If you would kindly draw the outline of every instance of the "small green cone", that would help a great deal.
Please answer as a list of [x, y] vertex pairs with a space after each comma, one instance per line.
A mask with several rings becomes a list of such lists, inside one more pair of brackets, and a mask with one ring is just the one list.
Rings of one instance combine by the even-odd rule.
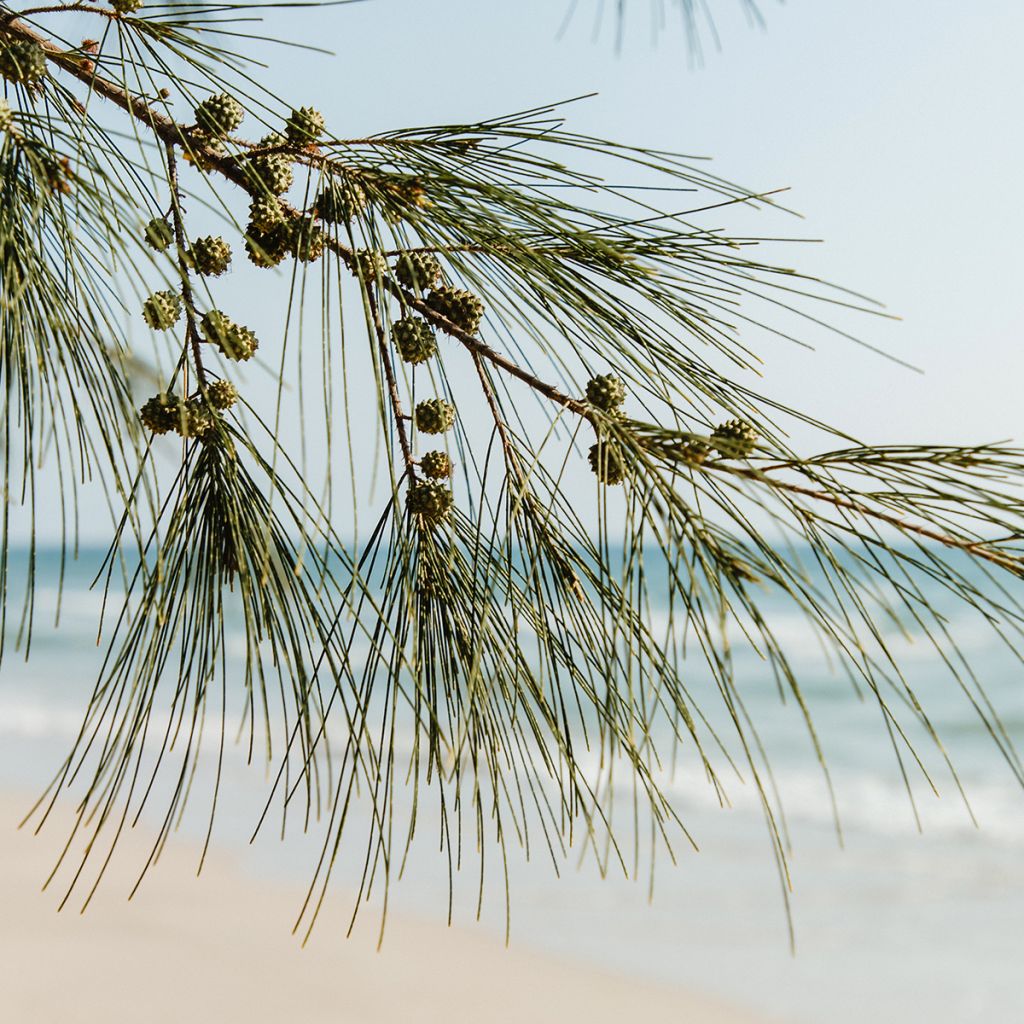
[[168, 330], [176, 324], [182, 314], [182, 304], [180, 294], [170, 291], [161, 291], [155, 293], [148, 298], [143, 305], [143, 317], [148, 326], [155, 330]]
[[748, 457], [754, 451], [759, 436], [755, 428], [746, 421], [739, 419], [732, 419], [716, 427], [710, 437], [711, 446], [718, 451], [723, 458], [743, 459]]
[[415, 411], [415, 421], [417, 429], [426, 434], [441, 434], [451, 429], [455, 421], [455, 410], [452, 405], [441, 399], [427, 399], [417, 404]]
[[325, 128], [325, 120], [322, 114], [310, 106], [293, 110], [286, 123], [287, 140], [291, 143], [298, 146], [307, 146], [315, 143], [323, 135]]
[[245, 111], [235, 98], [225, 93], [211, 95], [195, 108], [195, 121], [198, 128], [214, 138], [223, 138], [229, 135], [239, 127], [244, 119]]

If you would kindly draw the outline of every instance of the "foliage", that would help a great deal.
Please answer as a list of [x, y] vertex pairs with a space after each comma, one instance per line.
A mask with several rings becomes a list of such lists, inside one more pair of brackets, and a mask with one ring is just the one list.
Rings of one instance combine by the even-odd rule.
[[[875, 308], [837, 288], [757, 259], [758, 238], [729, 236], [705, 226], [707, 209], [772, 205], [681, 157], [573, 133], [554, 107], [459, 124], [344, 138], [311, 107], [266, 92], [249, 53], [253, 4], [70, 4], [33, 8], [0, 3], [0, 46], [46, 61], [40, 75], [10, 57], [0, 118], [0, 248], [5, 499], [1, 573], [6, 577], [10, 507], [33, 504], [38, 466], [59, 477], [71, 522], [80, 485], [104, 486], [118, 525], [102, 578], [116, 612], [108, 653], [79, 736], [45, 800], [79, 787], [78, 822], [115, 839], [156, 793], [168, 796], [157, 851], [189, 798], [204, 730], [213, 728], [223, 752], [230, 709], [240, 708], [250, 754], [278, 765], [282, 813], [297, 798], [324, 825], [325, 847], [305, 912], [311, 926], [359, 797], [370, 798], [363, 886], [395, 875], [431, 793], [453, 868], [469, 848], [544, 847], [557, 864], [573, 844], [635, 872], [643, 833], [669, 850], [686, 831], [662, 788], [674, 755], [657, 741], [668, 734], [726, 800], [722, 766], [740, 771], [760, 792], [783, 878], [787, 851], [767, 758], [745, 709], [731, 649], [749, 643], [816, 734], [800, 681], [764, 607], [781, 596], [797, 609], [855, 686], [876, 701], [901, 765], [923, 764], [910, 739], [910, 723], [942, 743], [886, 642], [883, 624], [908, 622], [934, 643], [1019, 778], [1024, 774], [1006, 733], [921, 585], [936, 580], [1017, 652], [1024, 614], [1012, 587], [1024, 573], [1023, 452], [1003, 446], [867, 446], [741, 385], [737, 371], [758, 365], [746, 336], [755, 326], [787, 336], [793, 316], [810, 327], [831, 311]], [[285, 442], [281, 414], [296, 336], [302, 351], [319, 341], [324, 444], [293, 452]], [[271, 338], [213, 301], [224, 272], [287, 283], [288, 328]], [[347, 492], [373, 511], [371, 536], [354, 550], [337, 534], [335, 502]], [[633, 843], [624, 841], [612, 807], [622, 772], [634, 787]], [[275, 378], [277, 404], [259, 401], [242, 372], [248, 362]], [[794, 421], [816, 430], [822, 454], [793, 451], [786, 439]], [[231, 668], [225, 640], [233, 615], [246, 639], [241, 671]], [[98, 42], [71, 43], [64, 17], [90, 17]], [[669, 626], [657, 628], [648, 612], [655, 585], [668, 591]], [[359, 499], [372, 450], [386, 494]], [[688, 212], [663, 209], [650, 197], [693, 191]], [[218, 216], [224, 234], [198, 233], [196, 209]], [[411, 792], [406, 829], [394, 827], [401, 789]], [[337, 444], [347, 450], [351, 480], [335, 479]], [[573, 498], [591, 469], [592, 509]], [[696, 663], [710, 671], [711, 689], [692, 687]], [[368, 393], [375, 422], [352, 417]], [[31, 587], [21, 639], [30, 637]], [[728, 735], [710, 723], [724, 708]]]

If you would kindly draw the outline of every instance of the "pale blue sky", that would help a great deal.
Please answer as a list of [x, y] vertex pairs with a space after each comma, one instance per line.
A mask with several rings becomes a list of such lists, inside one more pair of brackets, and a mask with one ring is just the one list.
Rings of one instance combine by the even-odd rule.
[[[926, 376], [915, 375], [839, 338], [811, 331], [819, 351], [810, 353], [778, 340], [757, 343], [769, 366], [758, 389], [871, 441], [967, 443], [1024, 437], [1024, 409], [1017, 395], [1024, 368], [1023, 205], [1018, 186], [1024, 167], [1024, 64], [1018, 55], [1024, 34], [1024, 4], [1017, 0], [902, 0], [763, 0], [767, 30], [751, 29], [735, 0], [708, 0], [720, 17], [722, 51], [706, 45], [703, 66], [693, 67], [682, 30], [674, 25], [652, 46], [646, 0], [634, 0], [627, 46], [616, 56], [610, 31], [593, 39], [593, 16], [601, 0], [579, 0], [577, 17], [563, 38], [557, 33], [569, 1], [369, 0], [342, 8], [272, 13], [270, 32], [333, 48], [336, 58], [273, 47], [268, 84], [298, 104], [310, 102], [324, 110], [334, 131], [349, 136], [411, 125], [471, 121], [597, 90], [599, 96], [569, 108], [570, 128], [617, 140], [712, 157], [716, 173], [759, 190], [790, 187], [786, 202], [806, 219], [750, 211], [729, 224], [746, 234], [781, 234], [824, 239], [824, 244], [779, 247], [771, 258], [873, 295], [904, 318], [900, 324], [865, 318], [855, 324], [864, 339], [926, 369]], [[241, 271], [224, 287], [237, 303], [246, 294], [257, 322], [266, 296], [252, 291], [251, 271]]]

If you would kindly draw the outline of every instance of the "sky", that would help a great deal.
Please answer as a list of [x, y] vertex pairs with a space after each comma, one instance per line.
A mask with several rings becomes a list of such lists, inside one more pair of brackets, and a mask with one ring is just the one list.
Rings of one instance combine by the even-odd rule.
[[[767, 367], [757, 389], [869, 441], [971, 443], [1024, 438], [1024, 407], [1017, 396], [1024, 369], [1023, 206], [1017, 186], [1024, 168], [1023, 63], [1024, 5], [1017, 0], [935, 0], [927, 4], [886, 0], [762, 0], [763, 28], [749, 23], [738, 0], [707, 0], [718, 21], [719, 47], [705, 34], [702, 60], [693, 61], [681, 26], [673, 22], [654, 41], [647, 0], [631, 0], [625, 43], [616, 53], [610, 14], [595, 33], [600, 0], [577, 0], [576, 15], [561, 33], [569, 0], [481, 3], [476, 0], [369, 0], [341, 7], [272, 13], [268, 34], [330, 48], [334, 57], [269, 46], [267, 83], [295, 103], [321, 107], [334, 131], [349, 136], [414, 125], [473, 121], [595, 91], [597, 96], [567, 108], [569, 128], [619, 141], [710, 157], [714, 172], [759, 191], [787, 187], [785, 203], [804, 218], [750, 210], [728, 224], [746, 233], [820, 239], [821, 243], [779, 245], [764, 255], [884, 301], [899, 322], [865, 316], [841, 321], [867, 342], [925, 370], [916, 374], [828, 332], [808, 332], [814, 353], [778, 339], [758, 340]], [[231, 287], [251, 305], [258, 334], [263, 298], [241, 279]], [[720, 227], [713, 213], [702, 224]]]

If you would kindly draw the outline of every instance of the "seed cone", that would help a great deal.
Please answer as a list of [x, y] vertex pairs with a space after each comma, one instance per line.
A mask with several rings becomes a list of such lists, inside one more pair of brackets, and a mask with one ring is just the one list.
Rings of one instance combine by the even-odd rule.
[[625, 383], [615, 374], [595, 376], [588, 382], [586, 390], [587, 401], [597, 408], [607, 412], [612, 412], [624, 403], [626, 395]]
[[323, 230], [310, 218], [304, 218], [294, 226], [292, 237], [292, 252], [299, 261], [307, 263], [314, 262], [322, 256], [324, 250], [325, 238]]
[[[262, 153], [251, 158], [247, 166], [247, 173], [256, 188], [261, 189], [270, 196], [282, 195], [290, 188], [294, 180], [294, 174], [292, 168], [292, 160], [286, 153]], [[287, 139], [279, 135], [273, 134], [263, 138], [258, 144], [262, 147], [269, 148], [287, 144]]]
[[420, 292], [428, 290], [439, 283], [442, 271], [441, 264], [433, 254], [414, 251], [405, 253], [399, 256], [395, 266], [395, 277], [403, 286], [411, 290]]
[[110, 0], [111, 7], [119, 14], [131, 14], [143, 7], [143, 0]]
[[143, 305], [143, 317], [148, 326], [156, 330], [167, 330], [173, 327], [181, 316], [182, 308], [180, 295], [171, 291], [161, 291], [155, 293], [148, 298]]
[[325, 129], [325, 119], [320, 112], [311, 107], [304, 107], [293, 110], [286, 123], [286, 132], [288, 141], [296, 145], [305, 146], [316, 142], [322, 135]]
[[245, 111], [235, 98], [226, 93], [212, 95], [200, 103], [195, 109], [195, 120], [197, 128], [215, 138], [223, 138], [229, 135], [241, 125]]
[[425, 453], [420, 461], [421, 470], [425, 476], [436, 479], [445, 479], [451, 476], [453, 467], [450, 458], [446, 452], [437, 450]]
[[38, 43], [28, 40], [18, 40], [0, 45], [0, 76], [15, 84], [31, 84], [45, 77], [47, 70], [46, 53]]
[[679, 460], [695, 467], [701, 465], [706, 461], [712, 450], [708, 444], [697, 441], [686, 443], [679, 451]]
[[176, 395], [165, 393], [160, 393], [147, 401], [140, 409], [140, 419], [144, 426], [155, 434], [162, 435], [177, 429], [181, 416], [179, 409], [180, 400]]
[[440, 434], [446, 432], [453, 426], [455, 419], [455, 410], [452, 405], [441, 399], [427, 399], [417, 404], [415, 411], [415, 420], [417, 428], [422, 432], [428, 434]]
[[249, 360], [258, 348], [258, 340], [254, 332], [235, 323], [219, 310], [212, 310], [203, 316], [200, 326], [206, 341], [217, 346], [227, 358], [237, 361]]
[[432, 291], [427, 299], [427, 304], [431, 309], [445, 317], [461, 330], [468, 334], [475, 334], [479, 327], [484, 311], [483, 303], [473, 294], [464, 290], [446, 286], [442, 286]]
[[394, 322], [392, 329], [392, 338], [403, 360], [414, 365], [424, 362], [436, 354], [437, 346], [434, 332], [426, 321], [417, 317], [407, 317]]
[[447, 486], [431, 481], [422, 481], [411, 486], [407, 494], [407, 506], [410, 512], [421, 517], [425, 524], [433, 525], [443, 520], [449, 515], [453, 502], [452, 493]]
[[327, 181], [317, 195], [314, 204], [314, 214], [327, 223], [346, 223], [357, 217], [367, 208], [367, 198], [365, 192], [359, 183], [349, 179], [334, 176]]
[[230, 246], [223, 238], [210, 236], [197, 239], [194, 243], [191, 253], [192, 262], [197, 272], [205, 276], [220, 276], [228, 270], [232, 257], [232, 252]]
[[258, 267], [269, 268], [279, 265], [292, 250], [293, 235], [288, 225], [283, 222], [268, 230], [261, 230], [250, 224], [247, 230], [246, 249], [248, 259]]
[[231, 408], [236, 402], [238, 398], [237, 388], [229, 381], [223, 379], [211, 383], [206, 390], [207, 399], [211, 407], [218, 410], [225, 410]]
[[165, 218], [155, 218], [148, 223], [145, 232], [145, 242], [153, 249], [158, 252], [165, 252], [174, 242], [174, 233], [172, 227]]
[[353, 265], [358, 276], [365, 281], [376, 281], [381, 278], [386, 278], [389, 270], [387, 262], [382, 254], [374, 250], [364, 250], [354, 254]]
[[592, 470], [602, 482], [611, 485], [617, 485], [623, 482], [625, 475], [625, 464], [620, 447], [613, 442], [599, 442], [592, 446], [589, 452], [589, 460]]
[[716, 427], [710, 437], [711, 446], [719, 452], [722, 457], [740, 459], [748, 457], [754, 450], [759, 436], [756, 430], [752, 425], [741, 419], [732, 419]]
[[260, 197], [253, 200], [250, 206], [250, 225], [261, 231], [269, 231], [286, 221], [278, 200], [267, 197]]

